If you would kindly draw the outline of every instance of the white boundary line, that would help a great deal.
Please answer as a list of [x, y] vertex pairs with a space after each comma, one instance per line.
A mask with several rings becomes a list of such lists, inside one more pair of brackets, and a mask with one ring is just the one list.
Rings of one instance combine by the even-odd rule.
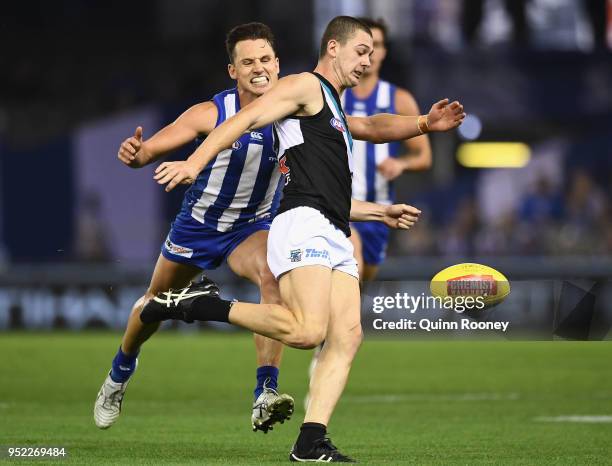
[[559, 423], [563, 422], [572, 423], [612, 423], [612, 415], [564, 415], [562, 416], [551, 416], [537, 417], [533, 419], [537, 422], [554, 422]]
[[432, 402], [447, 401], [509, 401], [518, 400], [520, 397], [518, 393], [453, 393], [431, 394], [416, 393], [414, 394], [382, 394], [358, 396], [353, 396], [347, 395], [342, 398], [342, 401], [356, 403], [386, 403], [409, 402], [432, 401]]

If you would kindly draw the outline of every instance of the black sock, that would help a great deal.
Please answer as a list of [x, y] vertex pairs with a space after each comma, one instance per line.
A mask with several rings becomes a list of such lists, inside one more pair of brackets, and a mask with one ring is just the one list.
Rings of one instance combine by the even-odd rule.
[[194, 320], [205, 321], [229, 322], [229, 313], [233, 302], [214, 297], [206, 296], [202, 296], [194, 299], [190, 306], [189, 317]]
[[326, 432], [326, 426], [322, 424], [309, 422], [307, 423], [303, 423], [300, 429], [300, 433], [296, 442], [296, 448], [297, 452], [302, 453], [307, 453], [311, 450], [313, 442], [316, 440], [325, 438]]

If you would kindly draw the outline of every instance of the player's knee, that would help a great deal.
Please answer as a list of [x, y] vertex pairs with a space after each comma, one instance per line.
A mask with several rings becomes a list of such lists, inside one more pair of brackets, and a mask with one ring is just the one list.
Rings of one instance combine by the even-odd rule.
[[308, 349], [313, 349], [317, 347], [323, 343], [325, 338], [325, 331], [315, 330], [317, 331], [311, 331], [307, 333], [304, 339], [304, 347]]
[[329, 343], [330, 348], [334, 348], [342, 354], [348, 356], [352, 359], [357, 352], [363, 340], [363, 333], [361, 325], [357, 325], [349, 330], [341, 333], [342, 334], [330, 334], [326, 340], [326, 345]]
[[348, 335], [347, 342], [348, 349], [352, 354], [356, 354], [363, 341], [363, 333], [361, 325], [359, 325], [351, 330]]
[[291, 334], [287, 340], [287, 344], [292, 347], [299, 349], [313, 349], [320, 345], [325, 340], [325, 331], [322, 329], [307, 329], [302, 327]]
[[134, 304], [131, 311], [131, 317], [133, 316], [140, 317], [140, 314], [145, 305], [152, 299], [154, 295], [148, 291], [144, 295], [139, 298]]
[[135, 315], [133, 314], [139, 315], [142, 310], [142, 309], [148, 300], [146, 294], [142, 296], [132, 305], [131, 315]]

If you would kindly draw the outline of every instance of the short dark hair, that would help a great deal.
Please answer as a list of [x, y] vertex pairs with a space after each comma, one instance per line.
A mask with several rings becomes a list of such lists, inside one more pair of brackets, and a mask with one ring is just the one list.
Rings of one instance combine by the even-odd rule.
[[251, 22], [236, 26], [229, 31], [226, 38], [226, 48], [230, 62], [233, 63], [236, 44], [241, 41], [246, 40], [251, 40], [262, 39], [268, 42], [276, 55], [274, 34], [268, 25], [258, 22]]
[[378, 29], [382, 32], [383, 36], [383, 40], [386, 44], [388, 35], [388, 27], [384, 19], [380, 18], [375, 19], [366, 17], [359, 17], [358, 19], [367, 26], [371, 29]]
[[369, 27], [357, 18], [346, 16], [337, 16], [330, 21], [325, 30], [322, 37], [319, 54], [319, 58], [324, 57], [327, 51], [327, 45], [330, 40], [335, 40], [344, 45], [351, 36], [358, 30], [362, 30], [372, 36], [372, 34]]

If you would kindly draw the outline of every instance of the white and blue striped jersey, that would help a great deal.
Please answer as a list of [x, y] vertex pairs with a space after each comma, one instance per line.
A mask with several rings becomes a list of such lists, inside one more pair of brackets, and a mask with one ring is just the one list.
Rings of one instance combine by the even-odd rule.
[[[393, 204], [393, 192], [392, 183], [384, 178], [377, 170], [377, 166], [388, 157], [395, 157], [399, 154], [401, 145], [399, 142], [376, 144], [359, 140], [353, 140], [353, 164], [352, 197], [359, 200], [387, 204]], [[396, 86], [380, 79], [370, 95], [364, 99], [358, 99], [349, 87], [342, 96], [343, 109], [347, 115], [362, 117], [373, 115], [379, 113], [396, 113], [395, 102]]]
[[[281, 192], [280, 174], [273, 143], [272, 127], [269, 125], [255, 131], [247, 132], [228, 149], [221, 152], [207, 165], [185, 195], [177, 220], [191, 222], [196, 221], [220, 232], [230, 231], [259, 219], [273, 216], [278, 208]], [[215, 95], [213, 101], [218, 111], [217, 126], [240, 111], [239, 92], [234, 88]]]

